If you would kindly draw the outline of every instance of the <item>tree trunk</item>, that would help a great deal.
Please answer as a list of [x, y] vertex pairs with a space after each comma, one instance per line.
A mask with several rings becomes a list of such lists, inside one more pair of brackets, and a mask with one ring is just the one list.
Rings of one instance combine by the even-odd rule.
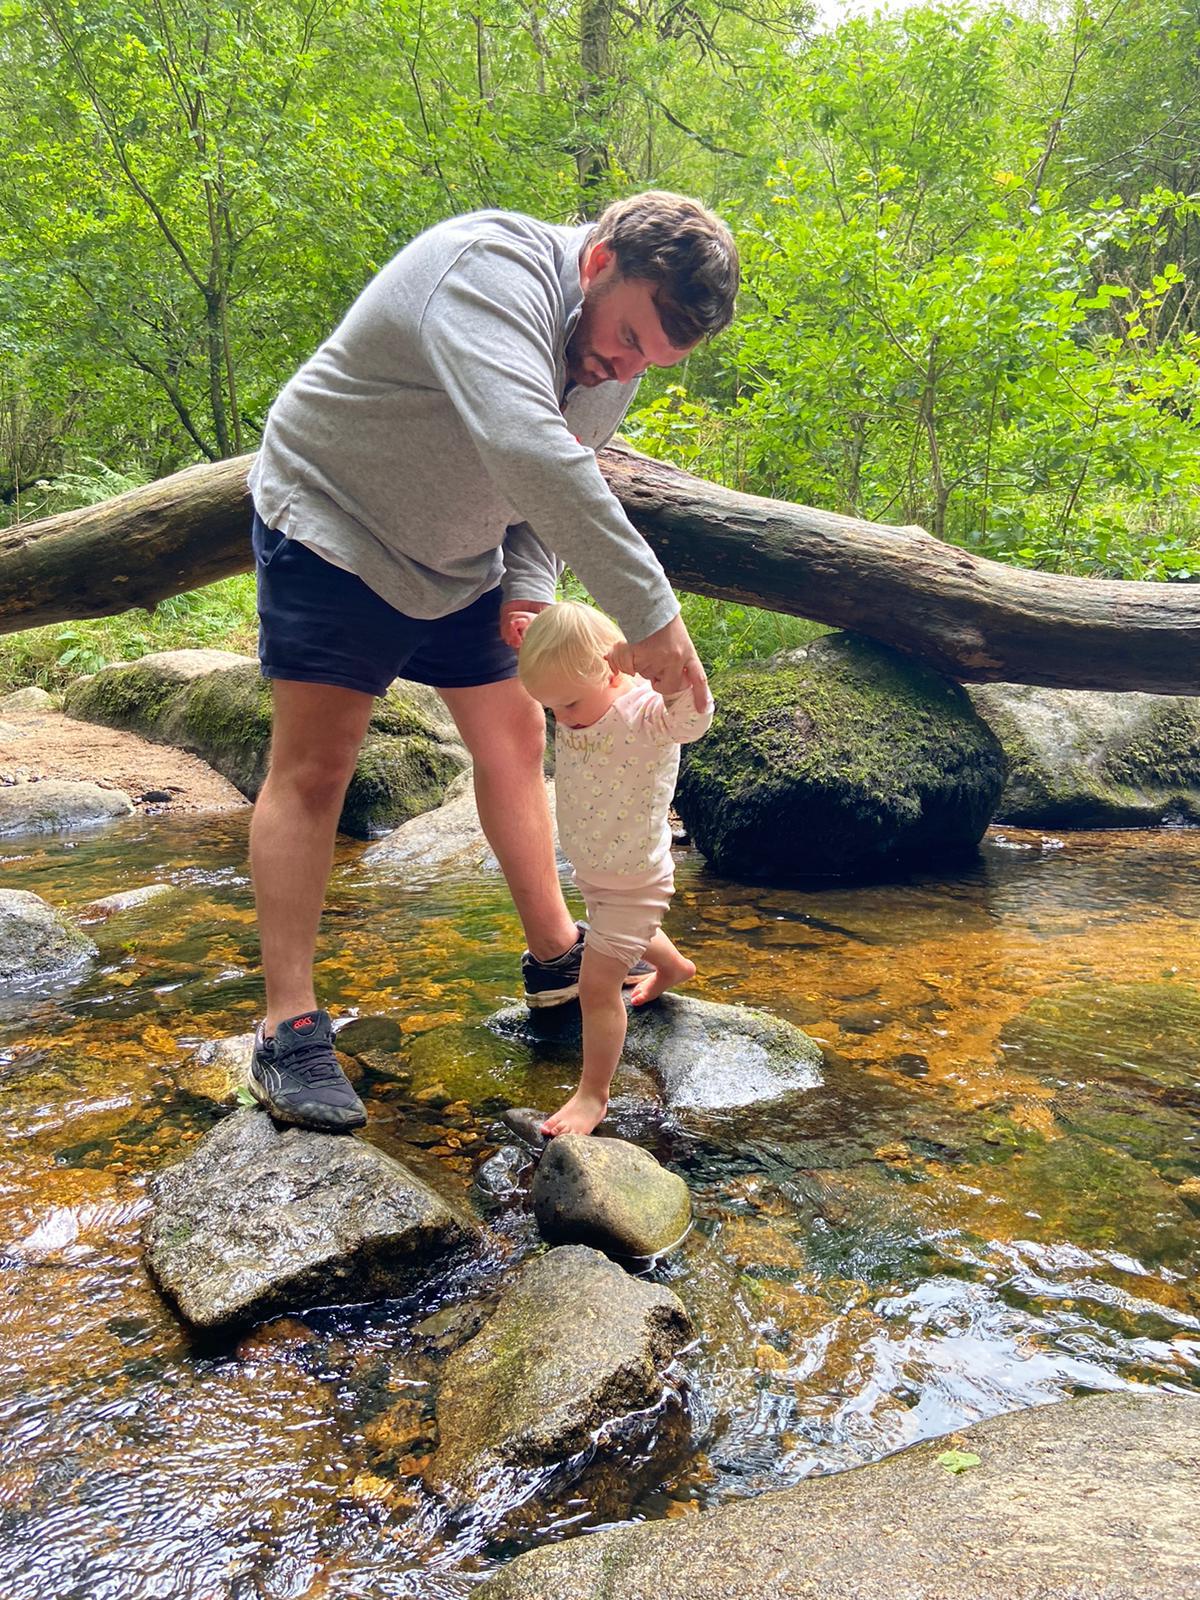
[[[1061, 577], [1000, 565], [939, 542], [921, 529], [872, 524], [851, 517], [736, 493], [620, 446], [600, 453], [601, 469], [633, 522], [651, 543], [676, 587], [849, 628], [920, 658], [962, 681], [1010, 681], [1064, 687], [1200, 694], [1200, 585], [1148, 583]], [[154, 605], [159, 599], [249, 569], [247, 474], [250, 456], [195, 467], [100, 505], [0, 532], [0, 632]]]

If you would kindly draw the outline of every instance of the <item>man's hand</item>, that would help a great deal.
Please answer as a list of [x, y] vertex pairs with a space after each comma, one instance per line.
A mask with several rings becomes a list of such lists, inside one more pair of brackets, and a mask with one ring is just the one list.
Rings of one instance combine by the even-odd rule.
[[671, 622], [638, 642], [621, 641], [608, 654], [607, 659], [615, 671], [639, 674], [666, 698], [690, 686], [696, 710], [702, 710], [708, 699], [707, 677], [681, 617], [677, 615]]
[[503, 602], [500, 608], [499, 624], [501, 639], [511, 648], [519, 650], [526, 630], [536, 614], [547, 608], [548, 602], [516, 600]]

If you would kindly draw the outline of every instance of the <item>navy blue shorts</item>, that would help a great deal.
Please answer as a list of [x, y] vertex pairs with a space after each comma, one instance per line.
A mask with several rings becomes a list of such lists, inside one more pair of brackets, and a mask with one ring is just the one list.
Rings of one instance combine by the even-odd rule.
[[473, 687], [514, 677], [517, 671], [517, 654], [501, 640], [499, 630], [500, 588], [495, 588], [461, 610], [437, 619], [414, 618], [395, 609], [355, 575], [326, 561], [308, 547], [266, 526], [255, 512], [252, 523], [260, 625], [259, 655], [263, 677], [336, 686], [380, 696], [397, 676], [438, 688]]

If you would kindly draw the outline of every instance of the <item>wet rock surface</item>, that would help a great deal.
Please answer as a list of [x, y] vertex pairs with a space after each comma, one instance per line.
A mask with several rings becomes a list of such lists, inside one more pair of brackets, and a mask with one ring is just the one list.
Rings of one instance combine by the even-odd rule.
[[556, 1244], [579, 1243], [630, 1257], [655, 1257], [679, 1243], [691, 1223], [691, 1196], [682, 1178], [662, 1167], [649, 1152], [627, 1141], [600, 1136], [560, 1135], [550, 1140], [539, 1162], [530, 1191], [531, 1204], [543, 1239]]
[[605, 1531], [522, 1556], [477, 1592], [487, 1600], [731, 1600], [962, 1600], [1188, 1600], [1200, 1590], [1200, 1548], [1195, 1537], [1195, 1504], [1200, 1485], [1200, 1400], [1163, 1394], [1114, 1393], [1004, 1415], [868, 1465], [673, 1523], [651, 1523]]
[[81, 915], [86, 918], [104, 919], [142, 906], [171, 892], [172, 886], [166, 883], [155, 883], [105, 896], [90, 902], [82, 910]]
[[[821, 1048], [799, 1029], [764, 1012], [738, 1006], [727, 1006], [669, 993], [653, 1004], [630, 1010], [623, 1061], [651, 1075], [658, 1082], [668, 1107], [717, 1110], [768, 1101], [815, 1087], [820, 1081]], [[519, 1006], [504, 1009], [488, 1019], [488, 1027], [503, 1038], [518, 1040], [531, 1047], [581, 1052], [582, 1026], [578, 1005], [568, 1005], [540, 1010]]]
[[427, 1485], [459, 1508], [484, 1518], [499, 1514], [509, 1523], [520, 1517], [519, 1497], [510, 1492], [521, 1476], [562, 1468], [558, 1482], [549, 1479], [538, 1488], [542, 1507], [564, 1496], [586, 1495], [589, 1506], [601, 1515], [624, 1515], [644, 1480], [653, 1481], [687, 1436], [681, 1403], [666, 1396], [664, 1369], [691, 1334], [683, 1304], [668, 1289], [634, 1278], [601, 1254], [581, 1246], [563, 1246], [529, 1261], [505, 1290], [497, 1310], [477, 1334], [448, 1358], [436, 1404], [440, 1445], [425, 1473]]
[[97, 825], [131, 814], [134, 808], [130, 797], [122, 791], [87, 782], [47, 778], [40, 781], [20, 782], [0, 787], [0, 836], [24, 832], [50, 832]]
[[43, 899], [28, 891], [0, 889], [0, 984], [17, 990], [80, 975], [98, 953], [91, 941], [66, 921]]
[[971, 700], [1003, 744], [1010, 771], [995, 812], [998, 821], [1030, 827], [1096, 828], [1200, 823], [1200, 698], [1055, 689], [1025, 685], [991, 684], [970, 687]]
[[741, 664], [714, 679], [716, 714], [707, 737], [685, 748], [676, 797], [677, 810], [700, 850], [724, 873], [773, 882], [844, 876], [858, 878], [888, 874], [904, 864], [961, 858], [975, 849], [987, 826], [1004, 783], [1005, 763], [1000, 744], [960, 686], [913, 660], [852, 634], [835, 634], [769, 660]]
[[329, 1305], [403, 1292], [447, 1255], [477, 1241], [476, 1225], [397, 1161], [362, 1140], [278, 1127], [265, 1112], [247, 1109], [221, 1121], [187, 1159], [155, 1175], [149, 1190], [154, 1209], [145, 1230], [146, 1261], [153, 1277], [189, 1323], [206, 1330], [241, 1325], [279, 1311], [310, 1305]]

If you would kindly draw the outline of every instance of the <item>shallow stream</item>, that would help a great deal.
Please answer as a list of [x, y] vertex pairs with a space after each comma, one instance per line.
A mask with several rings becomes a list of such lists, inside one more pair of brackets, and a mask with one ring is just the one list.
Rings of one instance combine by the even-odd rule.
[[[667, 930], [700, 967], [694, 995], [766, 1007], [805, 1028], [827, 1051], [824, 1085], [784, 1105], [675, 1118], [658, 1110], [641, 1081], [617, 1081], [614, 1120], [692, 1185], [698, 1222], [680, 1252], [655, 1270], [686, 1303], [700, 1334], [682, 1368], [694, 1422], [694, 1454], [638, 1505], [638, 1516], [666, 1518], [847, 1467], [1001, 1411], [1134, 1383], [1200, 1388], [1200, 1202], [1180, 1188], [1200, 1173], [1200, 830], [1058, 836], [993, 830], [969, 869], [876, 887], [775, 890], [723, 881], [685, 852]], [[7, 1600], [332, 1600], [462, 1596], [523, 1545], [588, 1526], [585, 1505], [504, 1545], [446, 1522], [419, 1486], [441, 1356], [464, 1317], [537, 1242], [519, 1195], [479, 1185], [474, 1174], [507, 1139], [498, 1115], [507, 1103], [553, 1106], [572, 1088], [568, 1066], [509, 1059], [480, 1026], [517, 988], [518, 926], [498, 880], [407, 885], [361, 865], [362, 845], [340, 844], [321, 947], [321, 990], [334, 1015], [387, 1013], [410, 1042], [411, 1082], [366, 1081], [369, 1134], [486, 1219], [492, 1244], [484, 1262], [436, 1282], [421, 1299], [285, 1317], [224, 1348], [194, 1343], [147, 1282], [138, 1253], [148, 1174], [185, 1153], [221, 1113], [180, 1086], [183, 1062], [202, 1039], [250, 1030], [258, 1007], [256, 936], [245, 864], [247, 815], [137, 820], [95, 834], [3, 845], [0, 886], [30, 890], [65, 908], [157, 880], [175, 892], [88, 928], [102, 960], [82, 985], [0, 1012], [0, 1594]]]

